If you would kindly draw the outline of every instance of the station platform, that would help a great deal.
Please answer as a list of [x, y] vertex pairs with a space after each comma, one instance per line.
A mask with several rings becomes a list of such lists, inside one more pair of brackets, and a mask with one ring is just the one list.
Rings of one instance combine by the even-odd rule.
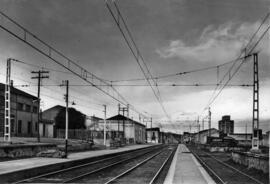
[[175, 154], [169, 170], [165, 180], [163, 184], [215, 184], [215, 182], [209, 175], [197, 160], [194, 156], [184, 144], [179, 144], [177, 150]]
[[4, 181], [8, 177], [12, 176], [25, 174], [28, 172], [36, 172], [39, 170], [43, 170], [48, 168], [59, 167], [59, 165], [63, 165], [61, 167], [65, 166], [65, 164], [68, 164], [73, 162], [80, 161], [86, 159], [102, 156], [110, 154], [118, 153], [133, 150], [147, 147], [157, 145], [155, 144], [144, 144], [140, 145], [130, 145], [123, 147], [122, 147], [115, 149], [108, 149], [102, 150], [88, 151], [73, 153], [68, 154], [68, 158], [52, 158], [38, 157], [23, 159], [8, 161], [6, 161], [0, 162], [0, 181]]

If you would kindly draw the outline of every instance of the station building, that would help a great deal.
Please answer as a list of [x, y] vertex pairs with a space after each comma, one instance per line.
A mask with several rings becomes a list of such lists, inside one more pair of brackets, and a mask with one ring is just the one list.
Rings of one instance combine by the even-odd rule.
[[[37, 136], [38, 130], [38, 98], [34, 96], [23, 91], [13, 87], [13, 85], [12, 84], [10, 88], [11, 94], [11, 136], [24, 137], [33, 137]], [[4, 136], [4, 113], [5, 95], [4, 97], [5, 89], [5, 84], [1, 83], [0, 84], [0, 136]]]
[[48, 137], [53, 138], [51, 137], [56, 137], [55, 122], [55, 118], [59, 112], [61, 110], [65, 108], [66, 107], [59, 105], [57, 105], [52, 107], [48, 109], [47, 109], [42, 112], [42, 127], [40, 128], [41, 136], [44, 137]]
[[[147, 143], [162, 143], [162, 139], [160, 130], [157, 126], [156, 128], [147, 128], [146, 130], [146, 134], [147, 136], [146, 137]], [[164, 135], [163, 133], [162, 135]]]
[[[51, 137], [60, 138], [64, 138], [65, 136], [65, 129], [57, 129], [55, 125], [56, 125], [55, 119], [60, 111], [64, 109], [66, 109], [66, 107], [60, 105], [56, 105], [42, 112], [42, 119], [41, 124], [42, 122], [42, 127], [40, 128], [41, 136], [46, 137], [48, 137], [53, 138]], [[80, 139], [82, 138], [81, 134], [85, 134], [84, 129], [73, 129], [69, 128], [69, 138]], [[85, 116], [87, 115], [82, 114]], [[70, 107], [69, 109], [71, 109]], [[83, 137], [85, 137], [84, 135]]]
[[[106, 127], [107, 131], [113, 133], [122, 132], [127, 144], [140, 143], [145, 143], [146, 139], [145, 137], [146, 131], [145, 125], [142, 124], [136, 121], [122, 115], [119, 114], [106, 119]], [[104, 129], [104, 122], [103, 120], [99, 120], [99, 129], [105, 130]], [[118, 136], [112, 135], [111, 135], [112, 138]]]
[[207, 129], [200, 131], [196, 133], [191, 134], [191, 138], [189, 139], [193, 142], [196, 142], [202, 144], [206, 144], [207, 142], [207, 136], [208, 138], [210, 134], [212, 138], [213, 137], [217, 137], [216, 138], [220, 136], [220, 131], [215, 128], [210, 128], [212, 129]]
[[147, 143], [157, 143], [168, 144], [172, 144], [170, 143], [176, 144], [180, 142], [181, 142], [182, 136], [182, 135], [174, 133], [168, 132], [164, 132], [159, 129], [161, 128], [155, 127], [153, 128], [147, 128], [146, 131]]
[[104, 129], [102, 128], [101, 130], [101, 127], [99, 125], [99, 121], [101, 121], [104, 119], [95, 116], [95, 115], [93, 116], [86, 116], [86, 123], [85, 123], [87, 131], [88, 130], [95, 131], [100, 131]]
[[219, 128], [218, 129], [222, 132], [226, 134], [233, 134], [234, 132], [234, 122], [235, 121], [231, 120], [229, 115], [224, 115], [226, 116], [222, 116], [222, 120], [219, 121], [218, 126]]

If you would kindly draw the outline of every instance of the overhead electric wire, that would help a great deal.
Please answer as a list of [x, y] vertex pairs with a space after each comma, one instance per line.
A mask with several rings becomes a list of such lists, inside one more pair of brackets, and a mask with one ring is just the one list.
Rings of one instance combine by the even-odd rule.
[[[257, 41], [250, 50], [246, 51], [248, 44], [250, 44], [252, 39], [254, 39], [256, 35], [259, 31], [262, 26], [269, 16], [269, 13], [267, 13], [267, 14], [254, 34], [253, 34], [245, 48], [245, 50], [242, 50], [242, 51], [237, 59], [237, 60], [242, 57], [240, 56], [244, 53], [245, 54], [245, 55], [241, 62], [236, 69], [235, 69], [233, 74], [231, 74], [231, 72], [236, 63], [236, 60], [233, 64], [228, 71], [223, 77], [218, 84], [219, 84], [215, 89], [213, 93], [213, 94], [208, 102], [206, 107], [203, 109], [202, 113], [211, 105], [223, 90], [228, 84], [230, 81], [238, 71], [244, 62], [245, 62], [246, 58], [250, 57], [253, 53], [254, 50], [265, 35], [268, 31], [270, 27], [270, 26], [267, 27], [263, 33], [259, 38]], [[230, 75], [229, 78], [219, 90], [219, 91], [214, 97], [215, 92], [222, 82], [226, 77], [228, 74]], [[245, 53], [243, 52], [247, 52]]]
[[[23, 61], [17, 59], [13, 59], [13, 61], [27, 65], [33, 67], [41, 68], [44, 69], [52, 71], [51, 70], [58, 72], [71, 74], [73, 75], [72, 73], [68, 72], [61, 71], [48, 68], [44, 67], [43, 67], [36, 65]], [[56, 89], [55, 88], [53, 89], [47, 88], [50, 86], [57, 86], [61, 87], [62, 86], [61, 84], [57, 85], [47, 85], [41, 84], [41, 88], [42, 87], [44, 88], [55, 92]], [[85, 99], [82, 99], [78, 97], [73, 95], [69, 95], [70, 97], [75, 98], [78, 100], [83, 101], [85, 101]], [[30, 87], [30, 85], [19, 85], [14, 85], [14, 87]], [[47, 79], [50, 80], [56, 83], [60, 83], [59, 82], [54, 80], [50, 78]], [[91, 102], [91, 104], [98, 105], [98, 106], [102, 106], [102, 104], [99, 104]], [[69, 88], [72, 89], [76, 91], [76, 92], [81, 94], [81, 93], [71, 87]], [[62, 91], [60, 90], [57, 92], [62, 93]], [[31, 85], [32, 86], [39, 86], [37, 85]], [[84, 85], [87, 86], [91, 86], [89, 85]]]
[[[154, 79], [148, 67], [137, 46], [136, 42], [135, 42], [131, 33], [119, 9], [115, 1], [112, 1], [117, 12], [117, 18], [116, 16], [113, 12], [113, 11], [109, 4], [107, 0], [105, 0], [105, 2], [106, 6], [114, 20], [121, 33], [124, 38], [124, 39], [133, 55], [143, 74], [145, 78], [152, 90], [164, 113], [169, 120], [170, 118], [166, 110], [165, 109], [161, 96], [160, 92], [157, 85], [156, 86], [157, 82]], [[120, 24], [120, 20], [121, 20], [127, 33], [127, 36], [124, 32]], [[141, 65], [143, 64], [144, 65], [146, 69], [146, 71], [145, 71], [143, 66]], [[131, 44], [129, 40], [129, 38], [131, 40]], [[140, 60], [142, 61], [142, 64], [141, 64]], [[154, 88], [155, 85], [156, 91]], [[153, 84], [151, 83], [152, 80]]]
[[[194, 84], [158, 84], [158, 86], [173, 87], [189, 87], [187, 86], [194, 87], [199, 87], [212, 86], [216, 86], [220, 84], [202, 84], [196, 83]], [[150, 85], [144, 84], [118, 84], [116, 85], [112, 85], [115, 87], [145, 87]], [[231, 84], [228, 86], [234, 86], [247, 87], [251, 87], [254, 85], [252, 84]], [[70, 84], [69, 86], [90, 86], [92, 85], [76, 84]], [[30, 85], [24, 85], [23, 84], [21, 85], [15, 85], [13, 86], [24, 87], [30, 87]], [[62, 85], [49, 84], [47, 85], [41, 85], [44, 86], [60, 86]], [[36, 85], [31, 85], [32, 86], [38, 86]], [[103, 86], [105, 85], [100, 85]]]
[[[221, 67], [231, 63], [235, 61], [236, 60], [232, 60], [221, 64], [207, 67], [191, 70], [169, 74], [153, 77], [155, 80], [159, 80], [160, 79], [172, 77], [180, 75], [183, 75], [196, 72], [204, 71], [217, 68], [217, 67]], [[59, 70], [51, 69], [53, 68], [44, 67], [32, 64], [24, 61], [18, 60], [15, 61], [19, 63], [20, 63], [34, 67], [44, 69], [51, 71], [63, 73], [68, 74], [74, 75], [72, 73]], [[143, 81], [146, 79], [144, 78], [133, 78], [135, 79], [131, 79], [115, 80], [111, 80], [103, 79], [106, 80], [112, 83], [128, 81]], [[243, 58], [245, 58], [244, 57], [237, 59], [239, 60]], [[106, 86], [105, 84], [104, 86]], [[115, 86], [114, 84], [113, 86]]]
[[51, 68], [40, 66], [30, 63], [19, 60], [15, 59], [17, 60], [13, 60], [15, 61], [19, 63], [20, 63], [34, 67], [44, 69], [51, 71], [63, 73], [73, 75], [75, 75], [70, 72], [63, 71], [59, 70], [56, 70]]
[[[212, 69], [216, 69], [217, 67], [221, 67], [231, 63], [235, 62], [235, 60], [232, 60], [221, 64], [207, 67], [191, 70], [180, 72], [170, 74], [162, 75], [154, 77], [155, 81], [156, 80], [167, 78], [183, 75], [191, 73], [199, 72], [208, 70]], [[119, 82], [132, 81], [141, 81], [146, 79], [142, 78], [133, 78], [135, 79], [130, 79], [116, 80], [112, 80], [109, 82], [115, 83]], [[239, 60], [243, 59], [241, 58], [237, 59]]]
[[[38, 37], [29, 31], [17, 22], [1, 11], [0, 10], [0, 15], [11, 23], [19, 29], [24, 34], [20, 35], [11, 29], [6, 27], [1, 24], [0, 28], [21, 41], [25, 43], [32, 48], [48, 58], [52, 61], [56, 63], [66, 69], [72, 73], [76, 76], [82, 79], [88, 83], [91, 84], [103, 93], [110, 97], [121, 104], [125, 105], [129, 104], [130, 109], [139, 114], [146, 116], [142, 113], [141, 113], [131, 104], [115, 89], [111, 87], [112, 92], [109, 91], [109, 89], [105, 89], [101, 88], [98, 86], [96, 86], [94, 80], [107, 84], [107, 82], [88, 71], [82, 67], [74, 61], [42, 40]], [[30, 42], [28, 37], [30, 37], [41, 44], [49, 50], [47, 50], [41, 49], [40, 46], [35, 45], [33, 42]], [[58, 55], [57, 56], [62, 58], [62, 60], [59, 60], [54, 57], [53, 58], [52, 52], [53, 52]], [[72, 68], [71, 67], [71, 66], [75, 67], [81, 71], [79, 72]], [[92, 80], [88, 80], [87, 75], [90, 75]], [[61, 61], [63, 60], [67, 61], [65, 62]]]
[[256, 31], [250, 39], [245, 48], [247, 48], [252, 41], [255, 37], [255, 36], [259, 31], [262, 26], [268, 18], [270, 14], [270, 12], [267, 13], [267, 14], [263, 19], [260, 25], [257, 29]]
[[[223, 86], [219, 92], [213, 99], [209, 104], [208, 106], [210, 106], [222, 91], [228, 84], [229, 82], [234, 76], [238, 71], [244, 62], [244, 59], [242, 63], [241, 61], [241, 63], [235, 71], [231, 76], [226, 82]], [[255, 45], [256, 45], [257, 45], [264, 36], [268, 30], [269, 30], [270, 26], [269, 26], [262, 36], [260, 38], [256, 43]], [[249, 51], [252, 52], [256, 46], [254, 46], [252, 50]]]
[[[72, 74], [73, 73], [67, 72], [56, 70], [49, 68], [36, 65], [23, 61], [19, 60], [13, 60], [19, 63], [24, 64], [29, 66], [34, 67], [45, 69], [51, 71], [59, 72], [63, 73]], [[63, 85], [59, 84], [57, 85], [57, 83], [61, 83], [57, 81], [52, 79], [53, 78], [49, 77], [48, 80], [50, 80], [56, 83], [56, 85], [48, 84], [50, 85], [42, 84], [41, 83], [41, 87], [42, 87], [48, 90], [56, 92], [54, 91], [56, 90], [55, 88], [53, 89], [48, 88], [48, 87], [53, 86], [58, 86], [60, 87]], [[71, 91], [69, 95], [69, 96], [83, 102], [87, 102], [91, 103], [91, 104], [99, 107], [103, 105], [101, 104], [99, 104], [95, 102], [89, 101], [91, 100], [87, 100], [77, 97], [79, 96], [71, 95]], [[77, 88], [72, 88], [70, 85], [70, 89], [73, 90], [81, 96], [83, 95], [81, 91], [80, 92], [75, 89]], [[19, 85], [14, 85], [14, 87], [30, 87], [30, 85]], [[60, 93], [62, 93], [62, 91], [60, 90], [57, 91]], [[31, 85], [32, 86], [38, 86], [37, 84], [35, 85]], [[84, 85], [87, 86], [93, 86], [91, 85]]]

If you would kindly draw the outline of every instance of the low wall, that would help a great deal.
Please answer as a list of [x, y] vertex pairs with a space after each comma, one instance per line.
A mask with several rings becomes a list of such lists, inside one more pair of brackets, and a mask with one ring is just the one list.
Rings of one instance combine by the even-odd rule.
[[36, 154], [42, 151], [50, 149], [56, 149], [56, 145], [52, 144], [45, 143], [42, 143], [38, 144], [19, 144], [1, 145], [0, 148], [0, 157], [7, 157], [12, 158], [27, 157], [36, 156]]
[[269, 156], [262, 155], [246, 152], [232, 152], [232, 158], [234, 162], [239, 164], [247, 166], [249, 168], [254, 168], [262, 171], [265, 173], [269, 173]]

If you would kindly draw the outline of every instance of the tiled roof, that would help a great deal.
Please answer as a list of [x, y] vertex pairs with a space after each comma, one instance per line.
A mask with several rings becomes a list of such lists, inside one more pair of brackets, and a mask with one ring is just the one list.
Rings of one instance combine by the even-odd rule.
[[128, 120], [138, 124], [142, 126], [146, 126], [142, 124], [129, 118], [119, 114], [114, 116], [113, 116], [107, 119], [108, 120]]
[[[38, 99], [37, 97], [27, 93], [14, 87], [9, 88], [11, 89], [11, 94], [21, 95], [22, 96], [33, 99], [33, 100], [37, 100]], [[1, 83], [0, 84], [0, 91], [5, 91], [5, 84]]]

